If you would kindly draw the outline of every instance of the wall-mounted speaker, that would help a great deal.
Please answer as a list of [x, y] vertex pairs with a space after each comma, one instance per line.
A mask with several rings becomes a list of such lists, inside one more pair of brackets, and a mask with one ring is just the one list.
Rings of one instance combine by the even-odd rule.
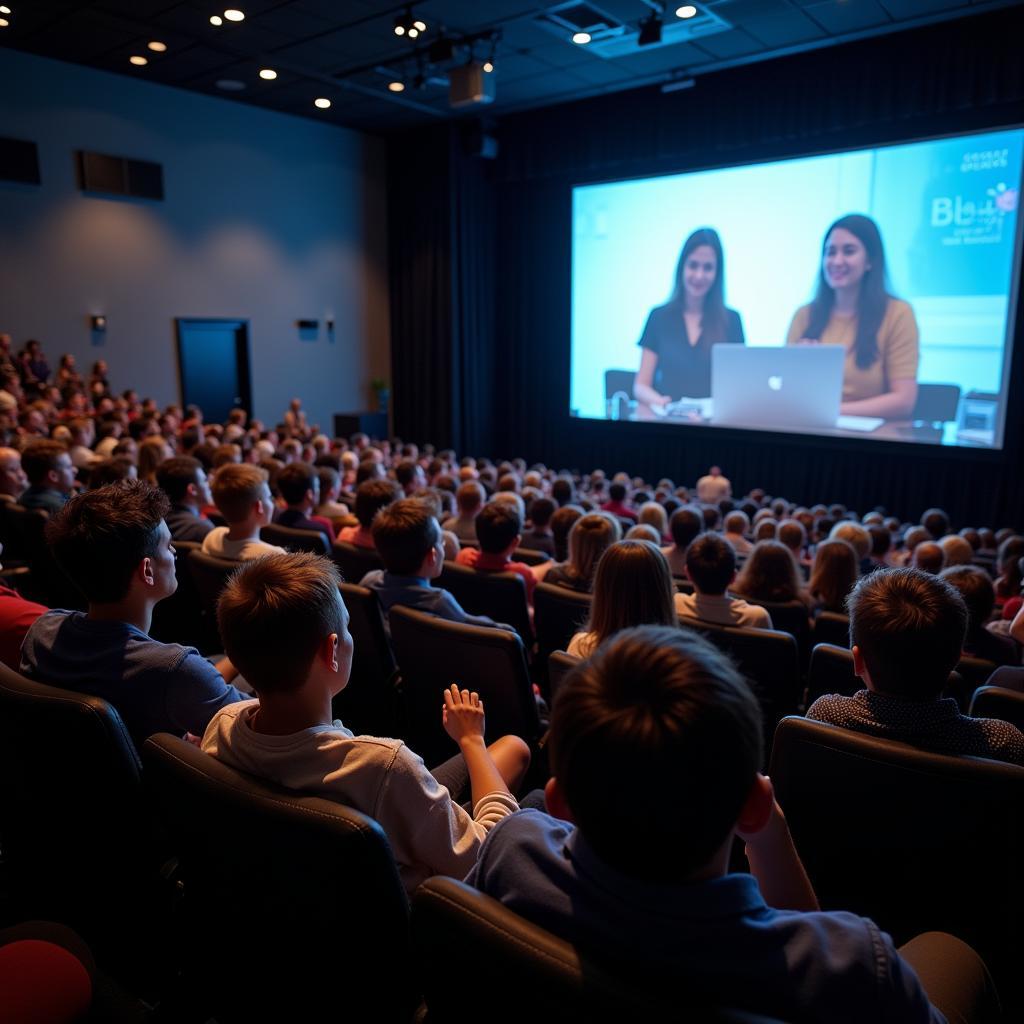
[[37, 145], [33, 142], [9, 138], [0, 138], [0, 180], [5, 180], [33, 184], [41, 184]]
[[162, 166], [156, 163], [78, 150], [76, 156], [78, 171], [79, 187], [85, 192], [95, 192], [155, 200], [164, 200]]

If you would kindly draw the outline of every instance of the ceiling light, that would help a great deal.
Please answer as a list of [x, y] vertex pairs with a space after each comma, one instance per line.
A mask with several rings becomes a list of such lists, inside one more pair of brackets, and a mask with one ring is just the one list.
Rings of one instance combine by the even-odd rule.
[[259, 77], [264, 80], [271, 81], [277, 79], [277, 73], [275, 70], [268, 68], [264, 68], [259, 71]]
[[403, 22], [402, 22], [400, 18], [396, 20], [394, 28], [394, 33], [399, 36], [403, 36], [406, 30]]
[[393, 23], [394, 27], [394, 33], [399, 36], [407, 36], [412, 39], [416, 38], [427, 30], [427, 25], [422, 19], [413, 15], [411, 7], [408, 7], [404, 13], [396, 16]]
[[223, 24], [223, 20], [219, 15], [214, 15], [209, 18], [211, 24], [215, 26], [220, 26]]
[[418, 19], [413, 22], [413, 27], [417, 29], [421, 33], [426, 31], [427, 27], [425, 23], [421, 20]]
[[327, 109], [331, 107], [331, 102], [329, 99], [322, 97], [314, 99], [314, 104], [317, 108], [322, 109]]
[[166, 52], [167, 46], [164, 42], [154, 40], [147, 43], [148, 47], [151, 51], [161, 53]]
[[7, 6], [3, 5], [0, 5], [0, 14], [8, 15], [12, 13], [11, 9]]
[[583, 31], [578, 31], [572, 35], [572, 42], [578, 45], [584, 45], [589, 43], [592, 37], [590, 33]]
[[697, 15], [698, 11], [694, 5], [683, 5], [676, 9], [676, 16], [681, 19], [687, 19], [692, 18]]
[[137, 55], [134, 55], [129, 58], [130, 63], [136, 66], [144, 66], [148, 64], [148, 61], [146, 57]]
[[419, 30], [415, 27], [409, 27], [407, 34], [410, 39], [415, 39], [419, 34]]
[[235, 9], [227, 9], [222, 13], [225, 19], [232, 22], [240, 22], [244, 20], [245, 14], [241, 10]]
[[0, 27], [8, 27], [9, 25], [9, 21], [5, 18], [0, 18]]
[[488, 60], [483, 63], [482, 68], [483, 72], [489, 73], [493, 72], [494, 68], [494, 63], [490, 60]]
[[389, 82], [388, 89], [393, 92], [398, 93], [404, 91], [405, 87], [404, 82], [397, 80]]

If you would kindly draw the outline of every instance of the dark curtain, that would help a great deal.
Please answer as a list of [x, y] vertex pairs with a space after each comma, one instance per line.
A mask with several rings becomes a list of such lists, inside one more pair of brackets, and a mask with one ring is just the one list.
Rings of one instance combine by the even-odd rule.
[[[839, 500], [861, 509], [879, 503], [907, 517], [934, 503], [949, 508], [960, 522], [1021, 523], [1024, 513], [1020, 401], [1008, 411], [1005, 452], [992, 453], [713, 430], [575, 420], [568, 415], [570, 314], [571, 186], [584, 182], [748, 162], [1008, 125], [1024, 120], [1024, 65], [1019, 52], [1018, 11], [1009, 10], [725, 71], [699, 79], [694, 89], [664, 95], [657, 89], [618, 94], [503, 118], [498, 127], [501, 152], [492, 180], [471, 175], [481, 192], [490, 189], [492, 206], [476, 194], [487, 215], [477, 222], [465, 203], [448, 236], [436, 243], [462, 285], [459, 300], [449, 286], [446, 311], [435, 295], [404, 289], [424, 338], [433, 338], [443, 322], [447, 336], [447, 409], [402, 421], [405, 432], [420, 439], [460, 437], [460, 449], [584, 469], [595, 466], [690, 482], [714, 460], [744, 490], [757, 484], [796, 500]], [[417, 363], [421, 353], [412, 334], [393, 334], [393, 359]], [[1011, 380], [1024, 378], [1024, 352], [1017, 346]], [[487, 282], [487, 261], [477, 259], [490, 246], [491, 281]], [[396, 398], [410, 412], [421, 400]], [[456, 373], [456, 363], [468, 359], [470, 373]], [[451, 189], [445, 198], [450, 221], [454, 213]], [[453, 301], [474, 303], [453, 315]], [[475, 343], [490, 345], [490, 357], [475, 350]], [[1014, 335], [1022, 334], [1020, 309]]]

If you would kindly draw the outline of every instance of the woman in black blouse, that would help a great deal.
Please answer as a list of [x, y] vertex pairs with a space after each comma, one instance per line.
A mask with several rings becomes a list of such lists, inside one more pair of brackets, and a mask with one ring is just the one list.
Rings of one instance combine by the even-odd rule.
[[711, 348], [718, 343], [744, 344], [744, 336], [740, 315], [724, 304], [724, 263], [722, 247], [717, 231], [703, 227], [692, 233], [684, 244], [676, 270], [674, 290], [669, 302], [650, 311], [639, 345], [642, 349], [641, 365], [635, 379], [634, 398], [656, 410], [681, 397], [709, 398], [711, 387]]

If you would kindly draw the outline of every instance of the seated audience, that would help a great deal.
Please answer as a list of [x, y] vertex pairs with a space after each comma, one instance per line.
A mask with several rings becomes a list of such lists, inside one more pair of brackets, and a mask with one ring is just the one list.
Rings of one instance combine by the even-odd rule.
[[674, 511], [669, 521], [669, 532], [672, 539], [672, 544], [661, 549], [667, 558], [673, 577], [686, 578], [686, 551], [695, 538], [703, 532], [704, 521], [700, 511], [691, 507], [685, 506]]
[[955, 565], [942, 570], [939, 576], [959, 592], [967, 609], [968, 623], [962, 651], [967, 656], [993, 661], [996, 665], [1017, 665], [1020, 661], [1016, 645], [1010, 636], [996, 635], [985, 627], [993, 612], [995, 601], [995, 592], [991, 579], [980, 567], [969, 565]]
[[846, 614], [846, 601], [859, 576], [859, 565], [856, 551], [846, 540], [825, 540], [817, 545], [807, 590], [811, 600], [814, 613], [825, 611]]
[[470, 479], [461, 484], [456, 492], [457, 515], [444, 521], [443, 529], [452, 532], [457, 537], [461, 544], [477, 542], [475, 522], [485, 500], [485, 491], [481, 484], [474, 479]]
[[858, 556], [860, 571], [864, 573], [870, 572], [876, 567], [872, 565], [870, 558], [871, 548], [871, 537], [867, 529], [859, 524], [848, 520], [844, 520], [836, 523], [829, 535], [829, 539], [842, 539], [851, 544]]
[[[641, 965], [644, 991], [689, 1006], [726, 1006], [790, 1021], [940, 1021], [911, 966], [874, 923], [847, 912], [821, 912], [768, 779], [759, 773], [762, 757], [761, 716], [756, 698], [726, 657], [697, 635], [673, 628], [642, 627], [617, 634], [569, 675], [554, 705], [548, 741], [553, 775], [546, 787], [548, 814], [526, 809], [496, 824], [466, 882], [581, 950], [613, 964]], [[942, 966], [955, 978], [983, 969], [970, 949], [950, 939], [963, 960], [952, 958]], [[735, 836], [745, 841], [751, 875], [728, 871]]]
[[539, 551], [552, 556], [555, 554], [555, 543], [551, 523], [552, 518], [556, 511], [555, 501], [545, 497], [536, 497], [529, 506], [529, 520], [522, 537], [522, 546], [530, 550]]
[[996, 606], [1002, 608], [1005, 603], [1020, 597], [1024, 578], [1021, 561], [1024, 556], [1024, 537], [1011, 533], [999, 543], [995, 567], [997, 575], [995, 580]]
[[123, 480], [133, 480], [138, 478], [137, 469], [134, 462], [125, 456], [115, 456], [110, 458], [101, 460], [93, 465], [89, 472], [89, 481], [90, 489], [94, 489]]
[[[529, 748], [517, 737], [505, 736], [486, 747], [484, 740], [484, 705], [475, 692], [454, 685], [444, 693], [443, 725], [461, 752], [432, 771], [401, 740], [355, 735], [331, 715], [331, 700], [348, 684], [354, 645], [348, 630], [348, 614], [339, 594], [339, 572], [329, 560], [304, 553], [276, 555], [248, 564], [230, 579], [218, 603], [218, 620], [226, 651], [252, 684], [259, 698], [227, 708], [212, 720], [202, 740], [203, 749], [230, 766], [294, 790], [335, 800], [373, 817], [385, 831], [408, 893], [433, 873], [463, 878], [474, 864], [484, 837], [495, 823], [519, 808], [511, 791], [520, 784], [529, 762]], [[468, 778], [472, 813], [457, 804]]]
[[276, 524], [288, 528], [321, 533], [329, 549], [334, 537], [333, 524], [328, 520], [311, 515], [319, 502], [320, 494], [318, 473], [311, 464], [301, 461], [295, 461], [286, 465], [277, 477], [277, 488], [287, 507], [275, 515]]
[[558, 507], [551, 520], [551, 526], [554, 543], [554, 557], [556, 564], [567, 561], [569, 555], [568, 538], [572, 528], [575, 524], [585, 513], [583, 508], [575, 503]]
[[0, 447], [0, 501], [16, 502], [25, 491], [28, 486], [28, 480], [22, 465], [21, 456], [17, 450], [9, 447]]
[[637, 523], [628, 529], [625, 534], [624, 539], [629, 540], [643, 540], [660, 546], [663, 539], [655, 527], [648, 523]]
[[389, 610], [396, 605], [411, 607], [451, 621], [491, 627], [500, 626], [489, 617], [468, 614], [447, 590], [432, 585], [431, 581], [441, 574], [444, 562], [443, 537], [440, 525], [424, 504], [415, 498], [405, 498], [381, 508], [372, 522], [373, 542], [386, 568], [368, 572], [360, 583], [375, 592], [381, 604], [387, 626]]
[[341, 477], [337, 470], [329, 466], [317, 466], [316, 470], [319, 482], [320, 501], [315, 510], [316, 516], [331, 522], [348, 517], [349, 513], [348, 506], [338, 500], [341, 488]]
[[58, 687], [99, 696], [114, 705], [137, 745], [156, 732], [202, 735], [212, 715], [221, 708], [244, 698], [229, 682], [236, 670], [226, 658], [214, 667], [193, 648], [157, 642], [148, 635], [154, 606], [175, 592], [177, 584], [171, 535], [163, 518], [170, 506], [164, 493], [141, 481], [127, 481], [84, 493], [73, 499], [47, 523], [46, 536], [59, 566], [88, 600], [87, 613], [56, 610], [41, 615], [28, 631], [21, 652], [21, 671], [27, 676]]
[[95, 427], [93, 422], [90, 418], [79, 417], [71, 420], [67, 425], [70, 432], [70, 443], [69, 452], [73, 464], [77, 470], [86, 470], [101, 458], [92, 450], [92, 446], [95, 441]]
[[961, 655], [968, 625], [968, 611], [958, 591], [946, 581], [912, 568], [879, 570], [860, 580], [849, 599], [851, 641], [855, 672], [867, 687], [851, 697], [829, 695], [818, 698], [807, 711], [808, 717], [909, 744], [937, 753], [986, 757], [1024, 765], [1024, 735], [1012, 725], [992, 719], [972, 718], [961, 714], [955, 700], [941, 696]]
[[800, 575], [796, 560], [788, 547], [776, 540], [763, 540], [754, 546], [731, 588], [733, 592], [752, 601], [786, 603], [797, 600], [807, 603], [809, 599], [801, 587]]
[[913, 553], [919, 544], [930, 541], [930, 533], [922, 526], [913, 526], [906, 531], [903, 537], [903, 548], [893, 557], [893, 563], [900, 566], [912, 565]]
[[566, 476], [562, 475], [555, 478], [551, 486], [551, 497], [560, 508], [576, 503], [576, 492], [575, 485], [572, 479]]
[[772, 621], [768, 611], [762, 607], [728, 595], [726, 591], [736, 578], [736, 555], [729, 543], [714, 533], [704, 533], [689, 545], [686, 556], [687, 575], [696, 589], [694, 594], [676, 593], [675, 598], [676, 613], [681, 617], [721, 625], [771, 629]]
[[640, 507], [637, 520], [638, 524], [652, 526], [656, 532], [657, 536], [656, 544], [660, 545], [665, 543], [670, 539], [668, 529], [668, 517], [664, 507], [659, 501], [651, 500], [643, 503]]
[[60, 511], [71, 496], [77, 473], [67, 449], [58, 442], [50, 440], [35, 440], [26, 445], [22, 452], [21, 461], [29, 486], [19, 498], [18, 503], [27, 508], [42, 509], [52, 514]]
[[375, 515], [384, 507], [405, 496], [395, 482], [384, 478], [366, 480], [359, 485], [355, 493], [354, 510], [359, 525], [345, 527], [340, 530], [336, 539], [340, 542], [349, 543], [355, 546], [370, 549], [375, 547], [371, 528]]
[[174, 455], [173, 450], [166, 440], [160, 434], [155, 432], [157, 428], [155, 421], [150, 420], [154, 432], [148, 436], [144, 436], [138, 446], [138, 455], [137, 462], [139, 479], [156, 486], [157, 482], [157, 470], [161, 463]]
[[212, 482], [212, 494], [214, 503], [228, 525], [214, 528], [204, 537], [202, 551], [206, 554], [230, 560], [245, 560], [269, 554], [282, 553], [284, 549], [260, 541], [260, 529], [273, 521], [274, 505], [265, 470], [253, 465], [227, 464], [217, 471]]
[[167, 496], [172, 506], [165, 518], [173, 540], [201, 543], [207, 534], [214, 529], [214, 523], [202, 515], [202, 509], [214, 504], [206, 474], [199, 460], [189, 456], [178, 456], [166, 460], [157, 468], [157, 480], [160, 488]]
[[522, 521], [516, 507], [504, 502], [490, 501], [480, 512], [476, 519], [476, 530], [480, 547], [462, 549], [455, 558], [456, 563], [484, 572], [513, 572], [523, 579], [527, 604], [531, 607], [537, 578], [529, 564], [512, 560], [512, 555], [521, 542]]
[[776, 539], [789, 549], [801, 570], [805, 572], [811, 566], [811, 561], [807, 555], [807, 533], [805, 527], [798, 518], [788, 518], [780, 522], [777, 530]]
[[938, 541], [950, 532], [950, 523], [948, 515], [942, 510], [937, 508], [931, 508], [923, 512], [919, 523], [926, 529], [933, 540]]
[[974, 557], [974, 550], [968, 540], [956, 534], [948, 534], [938, 542], [944, 554], [944, 566], [949, 567], [970, 565]]
[[943, 569], [945, 562], [945, 555], [943, 549], [938, 543], [931, 541], [924, 541], [915, 546], [911, 563], [912, 567], [921, 571], [936, 575]]
[[596, 568], [601, 556], [610, 545], [620, 540], [622, 535], [620, 524], [614, 516], [602, 512], [584, 515], [577, 520], [569, 532], [568, 545], [568, 560], [550, 567], [544, 576], [544, 582], [566, 587], [584, 593], [590, 593]]
[[397, 465], [394, 471], [395, 479], [407, 497], [411, 497], [428, 487], [426, 476], [422, 466], [417, 462], [407, 459]]
[[747, 538], [750, 528], [750, 522], [747, 515], [742, 510], [733, 510], [724, 518], [724, 525], [723, 538], [730, 543], [738, 556], [745, 556], [752, 550], [753, 545]]
[[[0, 583], [0, 662], [15, 671], [19, 670], [22, 643], [29, 629], [41, 615], [49, 611], [46, 607], [35, 602], [27, 600], [16, 590]], [[0, 544], [0, 555], [4, 545]]]
[[678, 626], [673, 597], [674, 589], [667, 561], [655, 543], [627, 539], [611, 545], [600, 558], [595, 575], [590, 613], [585, 628], [573, 636], [567, 648], [569, 654], [582, 658], [589, 657], [606, 639], [627, 628], [643, 625]]
[[625, 483], [614, 481], [608, 488], [609, 500], [600, 505], [600, 509], [620, 519], [626, 519], [633, 522], [637, 522], [637, 512], [628, 504], [628, 489]]

